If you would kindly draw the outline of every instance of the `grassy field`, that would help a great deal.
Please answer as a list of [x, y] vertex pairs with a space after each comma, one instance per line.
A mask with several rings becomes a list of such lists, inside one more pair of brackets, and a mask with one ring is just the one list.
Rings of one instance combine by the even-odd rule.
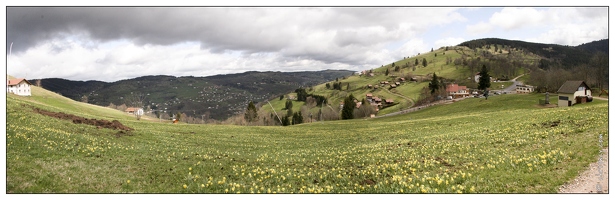
[[[499, 95], [485, 99], [471, 98], [453, 104], [430, 107], [417, 112], [385, 118], [319, 122], [286, 127], [271, 127], [175, 124], [154, 122], [145, 120], [138, 121], [121, 112], [68, 100], [35, 87], [32, 98], [9, 95], [7, 99], [6, 148], [6, 193], [555, 193], [560, 185], [571, 180], [591, 162], [595, 162], [600, 149], [608, 146], [608, 102], [600, 100], [567, 108], [541, 108], [536, 105], [541, 95]], [[135, 130], [121, 134], [117, 130], [103, 129], [40, 115], [32, 111], [31, 106], [57, 112], [63, 112], [91, 118], [111, 120], [116, 119]], [[601, 134], [604, 142], [598, 142]]]

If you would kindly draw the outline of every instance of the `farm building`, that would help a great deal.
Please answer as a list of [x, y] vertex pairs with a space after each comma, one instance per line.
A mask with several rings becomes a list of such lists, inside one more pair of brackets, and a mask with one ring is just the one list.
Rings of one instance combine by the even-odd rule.
[[588, 102], [592, 100], [590, 87], [583, 81], [567, 81], [557, 90], [558, 96], [558, 106], [561, 107], [571, 106], [575, 104]]
[[519, 93], [530, 93], [534, 91], [534, 87], [529, 85], [516, 85], [516, 92]]
[[446, 86], [446, 91], [448, 95], [448, 96], [452, 96], [453, 98], [457, 98], [466, 97], [470, 95], [468, 90], [466, 86], [460, 86], [456, 84], [450, 84]]
[[7, 80], [7, 93], [12, 93], [21, 96], [31, 96], [31, 86], [32, 84], [24, 78], [19, 78], [21, 79], [13, 79]]

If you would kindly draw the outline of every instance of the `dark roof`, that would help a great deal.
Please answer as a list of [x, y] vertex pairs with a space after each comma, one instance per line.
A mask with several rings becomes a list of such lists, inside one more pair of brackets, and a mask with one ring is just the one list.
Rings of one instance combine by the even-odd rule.
[[584, 86], [586, 89], [590, 89], [586, 83], [583, 82], [585, 81], [567, 81], [558, 89], [557, 93], [565, 93], [572, 94], [577, 91], [580, 86]]

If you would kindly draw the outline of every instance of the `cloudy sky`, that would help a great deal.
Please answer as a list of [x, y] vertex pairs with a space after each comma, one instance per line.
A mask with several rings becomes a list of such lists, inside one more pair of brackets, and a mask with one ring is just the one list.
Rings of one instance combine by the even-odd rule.
[[63, 78], [73, 80], [91, 80], [114, 81], [148, 75], [205, 76], [253, 71], [309, 71], [329, 69], [363, 70], [378, 67], [408, 56], [445, 46], [455, 45], [468, 40], [490, 37], [575, 46], [580, 44], [608, 38], [608, 7], [602, 7], [7, 7], [6, 12], [6, 25], [7, 73], [16, 77], [39, 78]]

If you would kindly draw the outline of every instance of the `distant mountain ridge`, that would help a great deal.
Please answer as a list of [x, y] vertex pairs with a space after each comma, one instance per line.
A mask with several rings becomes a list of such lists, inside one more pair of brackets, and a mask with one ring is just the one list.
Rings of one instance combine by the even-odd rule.
[[587, 43], [577, 46], [568, 46], [553, 44], [536, 43], [514, 40], [509, 40], [497, 38], [486, 38], [468, 41], [459, 44], [458, 46], [465, 46], [472, 49], [495, 44], [508, 46], [514, 48], [522, 49], [543, 57], [543, 65], [548, 65], [552, 63], [556, 63], [567, 68], [589, 62], [591, 55], [601, 51], [608, 54], [608, 39], [604, 39]]
[[194, 77], [190, 76], [178, 77], [162, 75], [152, 76], [146, 76], [113, 82], [91, 81], [76, 81], [57, 78], [49, 78], [40, 80], [42, 87], [72, 99], [79, 101], [87, 97], [88, 102], [96, 105], [107, 106], [111, 103], [118, 105], [124, 104], [130, 106], [127, 100], [132, 94], [139, 93], [145, 95], [145, 104], [155, 110], [165, 110], [173, 113], [178, 112], [185, 113], [191, 116], [200, 118], [204, 113], [215, 120], [223, 120], [244, 110], [249, 101], [262, 102], [268, 99], [282, 95], [301, 87], [308, 87], [346, 76], [351, 75], [354, 71], [342, 70], [326, 70], [322, 71], [290, 72], [260, 72], [252, 71], [235, 74], [218, 75], [206, 77]]

